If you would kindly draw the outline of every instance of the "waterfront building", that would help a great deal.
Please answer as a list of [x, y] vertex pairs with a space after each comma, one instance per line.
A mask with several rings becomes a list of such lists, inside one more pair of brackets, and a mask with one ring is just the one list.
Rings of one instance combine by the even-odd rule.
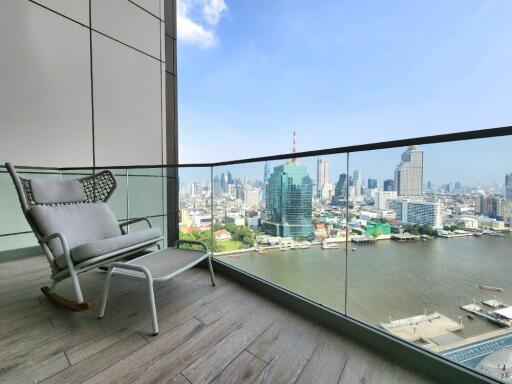
[[372, 178], [369, 178], [367, 182], [368, 189], [376, 189], [377, 187], [377, 180]]
[[505, 199], [509, 201], [512, 201], [512, 172], [505, 176]]
[[354, 188], [354, 196], [359, 196], [361, 195], [362, 187], [362, 174], [360, 170], [354, 170], [353, 173], [353, 178], [352, 180]]
[[265, 219], [262, 223], [263, 231], [268, 234], [275, 236], [286, 237], [311, 237], [314, 232], [312, 221], [312, 181], [308, 174], [306, 167], [298, 164], [297, 160], [293, 159], [287, 163], [274, 168], [273, 172], [269, 177], [266, 194], [266, 215]]
[[330, 176], [330, 164], [329, 160], [318, 157], [317, 162], [317, 169], [316, 192], [316, 196], [322, 198], [322, 195], [325, 185], [331, 185], [331, 189], [332, 188]]
[[395, 176], [394, 183], [398, 196], [417, 197], [421, 197], [423, 190], [423, 151], [416, 146], [413, 145], [408, 147], [401, 157], [401, 162], [397, 167], [395, 171]]
[[386, 191], [394, 191], [395, 189], [394, 180], [390, 179], [385, 179], [383, 183], [383, 190]]
[[389, 207], [389, 201], [397, 199], [397, 192], [395, 191], [379, 191], [379, 189], [376, 193], [375, 198], [375, 207], [379, 209], [388, 209]]
[[399, 199], [389, 201], [389, 208], [395, 210], [396, 214], [396, 219], [404, 223], [426, 225], [430, 225], [435, 228], [443, 228], [441, 203], [422, 201], [415, 201], [408, 198], [397, 198]]
[[391, 228], [390, 224], [373, 221], [370, 221], [365, 227], [365, 234], [369, 236], [374, 236], [390, 235], [391, 233]]
[[456, 221], [458, 224], [462, 224], [466, 229], [478, 229], [479, 223], [479, 222], [478, 218], [474, 217], [460, 217], [456, 219]]

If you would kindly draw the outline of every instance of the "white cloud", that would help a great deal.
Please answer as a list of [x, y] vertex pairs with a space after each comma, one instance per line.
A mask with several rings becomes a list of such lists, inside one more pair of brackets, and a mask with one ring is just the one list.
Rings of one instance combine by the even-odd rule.
[[223, 0], [177, 0], [177, 27], [178, 39], [186, 43], [197, 46], [201, 48], [208, 48], [214, 46], [216, 42], [215, 28], [220, 21], [224, 13], [228, 10], [227, 6]]
[[216, 25], [218, 24], [223, 13], [227, 11], [227, 6], [223, 0], [209, 0], [204, 2], [202, 9], [203, 16], [210, 25]]

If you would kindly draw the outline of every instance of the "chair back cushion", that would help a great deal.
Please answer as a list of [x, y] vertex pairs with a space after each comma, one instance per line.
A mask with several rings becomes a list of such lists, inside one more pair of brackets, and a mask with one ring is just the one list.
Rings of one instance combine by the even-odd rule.
[[[64, 235], [70, 249], [80, 245], [121, 235], [121, 231], [115, 216], [107, 204], [101, 202], [99, 203], [81, 203], [69, 205], [49, 206], [44, 206], [36, 205], [30, 209], [30, 213], [35, 225], [41, 234], [45, 236], [58, 232]], [[54, 239], [49, 242], [49, 247], [55, 257], [60, 256], [63, 252], [59, 239]]]
[[30, 182], [34, 201], [39, 204], [54, 204], [59, 203], [82, 202], [86, 200], [86, 196], [79, 181], [77, 180], [49, 180], [31, 179]]

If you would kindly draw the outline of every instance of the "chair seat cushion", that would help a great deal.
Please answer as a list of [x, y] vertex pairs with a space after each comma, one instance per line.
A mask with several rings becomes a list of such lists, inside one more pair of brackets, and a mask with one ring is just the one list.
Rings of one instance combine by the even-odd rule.
[[[94, 241], [76, 246], [70, 250], [72, 260], [77, 264], [97, 257], [115, 252], [153, 240], [158, 240], [161, 236], [160, 230], [157, 227], [148, 229], [131, 232], [127, 234], [101, 240]], [[59, 268], [66, 268], [66, 263], [64, 255], [61, 255], [56, 258], [56, 262]]]

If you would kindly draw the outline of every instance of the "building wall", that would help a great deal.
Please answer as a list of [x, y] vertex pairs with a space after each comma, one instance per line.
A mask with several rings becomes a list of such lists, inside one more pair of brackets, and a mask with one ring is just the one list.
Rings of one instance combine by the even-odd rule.
[[[166, 13], [163, 0], [1, 0], [0, 5], [0, 48], [2, 59], [0, 63], [0, 164], [8, 161], [21, 165], [57, 167], [165, 164], [177, 156], [176, 135], [167, 133], [165, 114], [173, 122], [176, 114], [175, 99], [175, 34], [168, 38], [163, 18], [168, 17], [174, 31], [175, 18], [173, 2]], [[166, 103], [165, 90], [171, 94]]]
[[[38, 244], [21, 212], [12, 182], [2, 165], [6, 160], [18, 165], [50, 167], [97, 167], [174, 164], [177, 160], [176, 19], [175, 0], [0, 0], [0, 7], [0, 203], [0, 259]], [[146, 216], [172, 241], [177, 228], [171, 219], [176, 213], [177, 196], [165, 197], [177, 185], [173, 168], [166, 169], [115, 169], [118, 186], [109, 203], [118, 219]], [[25, 170], [24, 177], [51, 179], [81, 177], [56, 170], [39, 173]], [[80, 171], [85, 175], [91, 171]]]

